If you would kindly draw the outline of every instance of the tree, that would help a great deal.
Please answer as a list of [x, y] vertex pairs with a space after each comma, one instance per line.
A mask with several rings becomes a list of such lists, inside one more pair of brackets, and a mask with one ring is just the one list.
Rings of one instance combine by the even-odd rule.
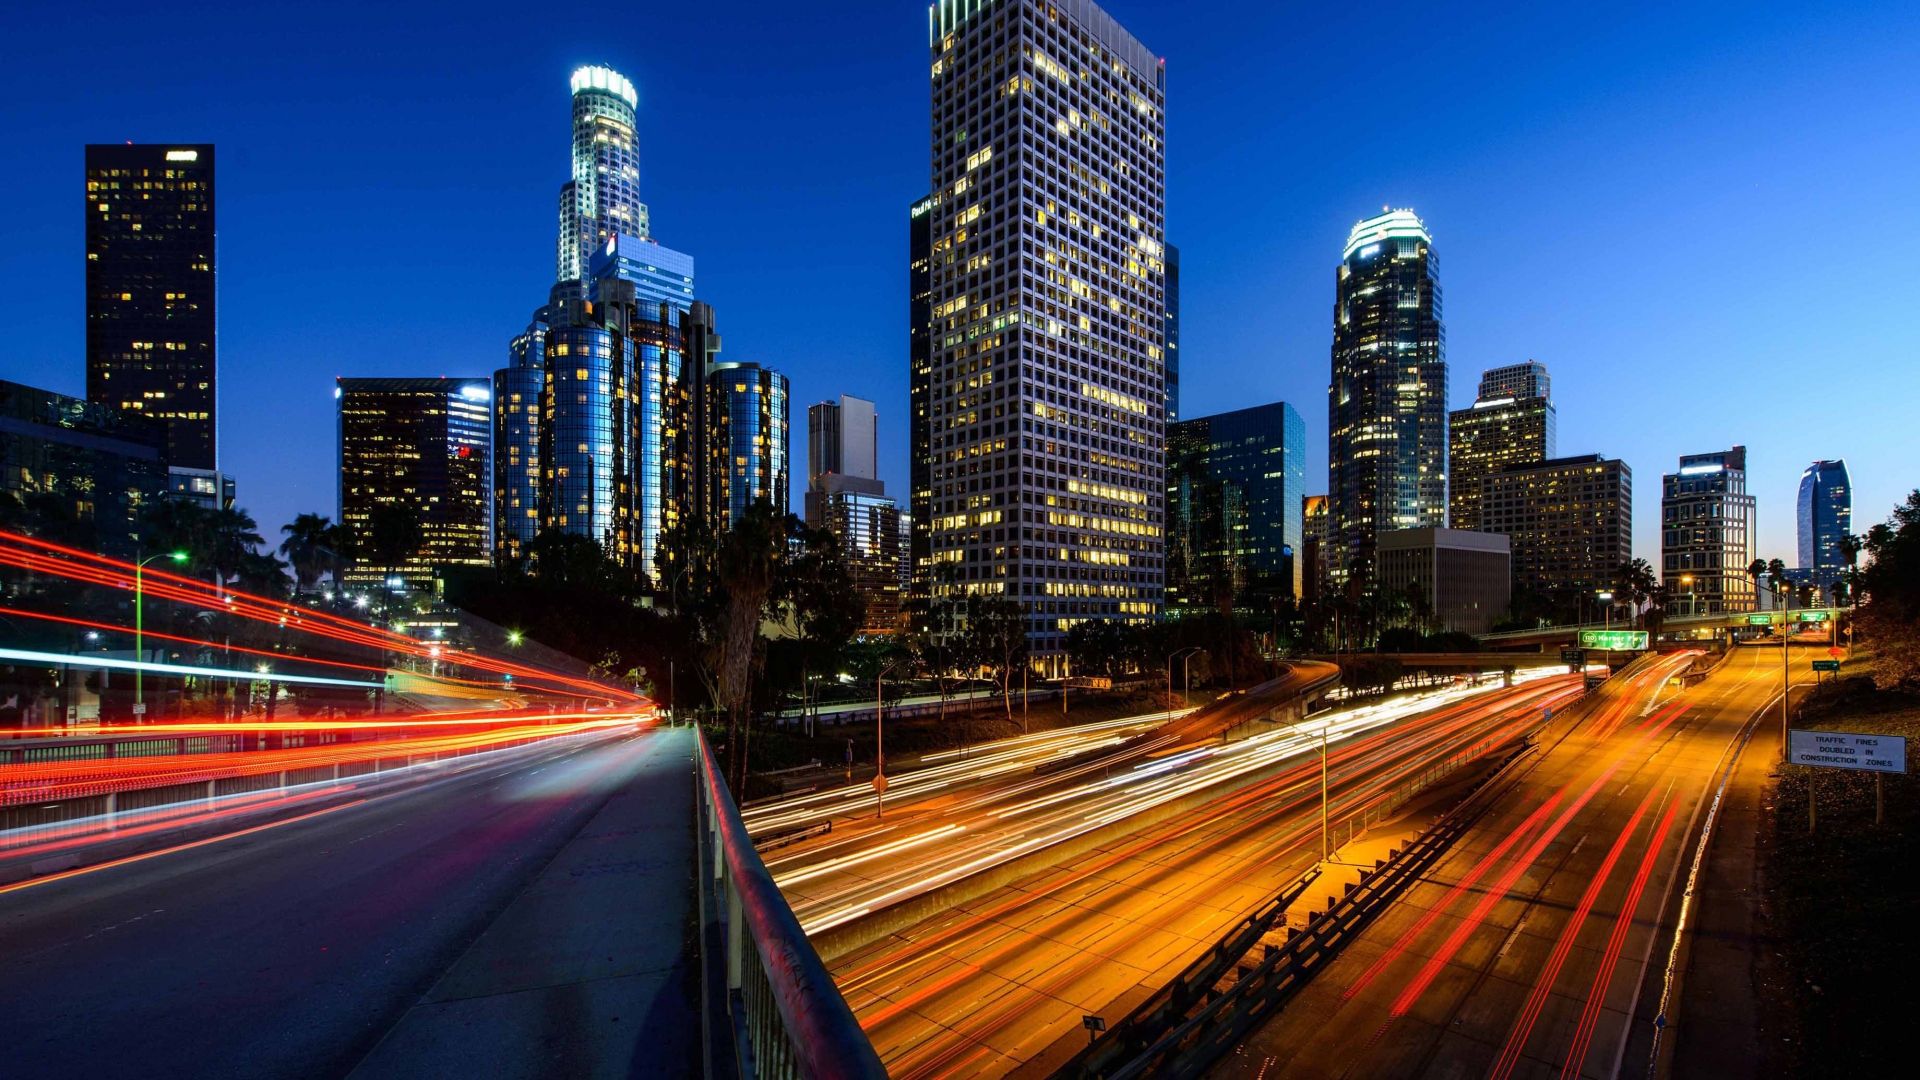
[[1002, 693], [1007, 719], [1012, 722], [1010, 688], [1011, 676], [1025, 665], [1028, 655], [1027, 621], [1022, 607], [1001, 593], [969, 595], [965, 618], [965, 632], [969, 651], [980, 667], [988, 671]]
[[798, 654], [801, 695], [806, 698], [810, 674], [824, 668], [853, 638], [865, 616], [865, 603], [850, 579], [840, 538], [830, 531], [811, 529], [789, 516], [791, 557], [786, 560], [784, 576], [775, 591], [777, 600], [794, 631], [794, 646]]
[[761, 499], [748, 506], [721, 541], [714, 566], [726, 590], [725, 612], [717, 645], [718, 702], [729, 714], [730, 746], [737, 746], [739, 790], [744, 792], [750, 729], [746, 713], [755, 663], [759, 650], [761, 625], [767, 614], [784, 555], [786, 531], [784, 520], [769, 501]]
[[301, 591], [311, 591], [330, 564], [328, 542], [332, 527], [329, 518], [324, 515], [302, 512], [291, 522], [282, 526], [280, 532], [287, 537], [278, 548], [279, 553], [285, 556], [293, 571], [296, 584]]
[[1616, 572], [1613, 590], [1615, 602], [1626, 604], [1633, 614], [1633, 624], [1638, 626], [1641, 610], [1660, 583], [1651, 565], [1644, 559], [1635, 558], [1622, 563]]
[[384, 502], [375, 506], [369, 516], [364, 541], [365, 556], [387, 577], [420, 551], [424, 544], [424, 530], [414, 509], [396, 502]]
[[358, 563], [360, 545], [357, 533], [349, 523], [341, 522], [329, 526], [325, 533], [323, 549], [327, 557], [329, 572], [336, 589], [344, 587], [344, 575]]
[[1870, 528], [1860, 546], [1871, 558], [1866, 568], [1860, 571], [1854, 590], [1857, 633], [1874, 644], [1873, 672], [1876, 684], [1885, 689], [1920, 685], [1920, 490], [1914, 490], [1886, 521]]

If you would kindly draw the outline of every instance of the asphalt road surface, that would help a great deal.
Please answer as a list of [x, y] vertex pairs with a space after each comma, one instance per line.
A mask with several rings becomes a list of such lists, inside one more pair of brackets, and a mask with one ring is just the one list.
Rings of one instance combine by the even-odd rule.
[[[1782, 678], [1778, 649], [1740, 649], [1708, 680], [1684, 691], [1660, 678], [1649, 679], [1611, 707], [1583, 717], [1424, 877], [1216, 1071], [1216, 1075], [1321, 1077], [1510, 1076], [1605, 1077], [1646, 1074], [1658, 1015], [1674, 1010], [1665, 970], [1687, 876], [1730, 750], [1757, 711], [1776, 701]], [[1793, 677], [1810, 680], [1810, 658], [1794, 652]]]
[[405, 790], [292, 818], [225, 839], [0, 891], [0, 1016], [6, 1019], [0, 1077], [328, 1077], [347, 1073], [629, 777], [649, 735], [514, 749], [491, 763]]

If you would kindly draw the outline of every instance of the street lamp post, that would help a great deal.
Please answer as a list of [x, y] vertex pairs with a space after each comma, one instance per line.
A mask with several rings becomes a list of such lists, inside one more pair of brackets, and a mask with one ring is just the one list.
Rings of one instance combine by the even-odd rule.
[[[136, 561], [135, 586], [135, 644], [136, 660], [144, 664], [143, 613], [144, 568], [148, 563], [165, 557], [176, 563], [185, 563], [189, 557], [184, 551], [171, 551], [153, 555]], [[143, 693], [142, 667], [136, 666], [134, 673], [135, 683], [135, 715], [144, 719], [145, 709]]]
[[876, 818], [884, 816], [884, 793], [887, 784], [884, 771], [884, 677], [897, 665], [897, 661], [884, 666], [876, 677], [876, 773], [873, 783], [876, 792], [877, 806]]
[[1186, 707], [1190, 702], [1190, 661], [1193, 654], [1203, 650], [1196, 646], [1178, 650], [1169, 656], [1167, 664], [1168, 692], [1170, 703], [1173, 696], [1173, 664], [1176, 659], [1180, 661], [1183, 674], [1183, 680], [1181, 704]]

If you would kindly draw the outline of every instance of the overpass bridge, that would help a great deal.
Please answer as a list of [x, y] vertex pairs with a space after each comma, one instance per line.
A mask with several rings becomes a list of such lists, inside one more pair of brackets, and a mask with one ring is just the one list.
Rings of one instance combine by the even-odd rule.
[[[1681, 642], [1729, 639], [1737, 640], [1770, 633], [1781, 625], [1783, 613], [1788, 625], [1804, 628], [1829, 626], [1834, 618], [1845, 619], [1850, 609], [1797, 608], [1785, 611], [1679, 616], [1668, 616], [1661, 623], [1660, 640]], [[1502, 653], [1555, 652], [1561, 648], [1577, 646], [1580, 632], [1633, 629], [1623, 622], [1588, 622], [1478, 635], [1483, 648]]]

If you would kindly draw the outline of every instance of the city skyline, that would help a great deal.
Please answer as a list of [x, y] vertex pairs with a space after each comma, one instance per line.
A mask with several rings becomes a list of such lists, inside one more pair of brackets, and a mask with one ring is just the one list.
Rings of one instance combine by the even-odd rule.
[[[771, 58], [775, 68], [715, 99], [683, 69], [723, 55], [696, 40], [713, 17], [672, 12], [679, 51], [552, 39], [509, 51], [484, 41], [485, 12], [430, 64], [385, 66], [351, 98], [307, 103], [284, 86], [326, 86], [321, 74], [233, 70], [183, 83], [177, 100], [151, 90], [139, 17], [107, 37], [100, 81], [74, 89], [49, 74], [69, 57], [57, 39], [8, 75], [14, 142], [36, 150], [12, 175], [3, 224], [19, 243], [0, 258], [19, 337], [0, 374], [73, 393], [83, 382], [80, 218], [72, 196], [86, 142], [182, 140], [222, 147], [222, 460], [240, 477], [240, 501], [271, 529], [300, 511], [325, 511], [333, 483], [327, 383], [336, 375], [487, 374], [551, 274], [555, 83], [578, 63], [606, 63], [639, 83], [639, 141], [646, 202], [665, 211], [675, 246], [702, 253], [703, 289], [726, 314], [734, 354], [777, 359], [802, 402], [847, 393], [875, 399], [885, 421], [880, 474], [899, 491], [907, 487], [905, 326], [898, 299], [899, 207], [923, 192], [922, 11], [873, 5], [881, 45], [833, 57], [897, 93], [845, 92], [781, 36], [819, 34], [786, 14], [736, 28], [728, 73]], [[1889, 47], [1903, 21], [1890, 11], [1855, 14], [1854, 32], [1799, 40], [1792, 16], [1753, 14], [1712, 52], [1682, 40], [1704, 11], [1659, 24], [1653, 41], [1549, 107], [1490, 107], [1484, 89], [1434, 113], [1434, 130], [1388, 167], [1349, 154], [1312, 157], [1332, 143], [1312, 104], [1261, 134], [1294, 139], [1301, 178], [1257, 206], [1274, 227], [1248, 242], [1235, 157], [1208, 144], [1242, 119], [1220, 103], [1256, 85], [1237, 43], [1212, 41], [1145, 3], [1112, 3], [1112, 14], [1169, 59], [1169, 232], [1185, 250], [1184, 411], [1197, 416], [1257, 399], [1313, 400], [1324, 388], [1327, 250], [1351, 222], [1384, 202], [1416, 208], [1447, 255], [1449, 358], [1465, 372], [1536, 357], [1553, 366], [1564, 411], [1561, 445], [1621, 456], [1648, 476], [1697, 446], [1747, 444], [1764, 555], [1793, 560], [1795, 486], [1808, 461], [1843, 457], [1855, 464], [1856, 505], [1870, 522], [1904, 490], [1889, 462], [1900, 445], [1896, 393], [1820, 393], [1848, 422], [1777, 416], [1780, 389], [1844, 356], [1855, 372], [1891, 371], [1899, 356], [1833, 281], [1856, 277], [1857, 240], [1844, 224], [1916, 155], [1866, 108], [1828, 124], [1822, 102], [1893, 100], [1861, 88], [1871, 69], [1857, 54]], [[405, 359], [376, 363], [353, 345], [360, 334], [394, 329], [390, 286], [459, 273], [461, 326]], [[737, 132], [745, 114], [858, 116], [872, 121], [822, 134], [723, 139], [722, 155], [761, 163], [724, 181], [676, 150], [673, 134], [685, 121]], [[1722, 143], [1757, 131], [1739, 117], [1812, 86], [1806, 101], [1771, 111], [1798, 147], [1826, 146], [1845, 186], [1756, 141], [1716, 165], [1662, 171], [1717, 125]], [[1771, 257], [1713, 284], [1692, 280], [1685, 251], [1710, 193], [1714, 218], [1762, 223]], [[1681, 359], [1704, 370], [1752, 362], [1759, 377], [1720, 380], [1679, 419], [1625, 407], [1612, 376], [1652, 386]], [[454, 178], [420, 176], [394, 128], [369, 123], [385, 100], [406, 95], [456, 102], [432, 158]], [[880, 315], [849, 333], [794, 316], [812, 301], [776, 283], [810, 260], [834, 269], [847, 296]], [[1301, 67], [1268, 92], [1304, 93], [1314, 40], [1339, 33], [1342, 15], [1282, 37], [1278, 20], [1250, 14], [1250, 40], [1276, 42]], [[1548, 162], [1609, 145], [1627, 152], [1547, 196], [1512, 198]], [[773, 183], [766, 166], [784, 152], [820, 160], [857, 143], [861, 176]], [[1554, 36], [1544, 13], [1477, 46], [1442, 40], [1443, 67]], [[1585, 252], [1581, 278], [1537, 282], [1539, 237]], [[1658, 551], [1656, 496], [1642, 485], [1635, 552]], [[1503, 123], [1466, 159], [1439, 134]], [[292, 480], [276, 486], [230, 464], [279, 457]], [[1798, 67], [1791, 87], [1736, 68], [1783, 63], [1790, 47]], [[1308, 489], [1325, 470], [1324, 435], [1309, 418]], [[818, 225], [824, 201], [837, 228], [769, 229], [766, 223], [803, 212]], [[314, 134], [350, 130], [364, 151], [341, 156]], [[383, 12], [376, 21], [402, 38], [435, 28]], [[1874, 277], [1894, 296], [1911, 269], [1890, 262]], [[78, 102], [41, 110], [57, 85]], [[338, 190], [332, 206], [310, 205], [317, 186]], [[1636, 176], [1637, 201], [1607, 191]], [[791, 101], [772, 90], [778, 79], [799, 79]], [[1448, 405], [1462, 407], [1469, 384], [1457, 379]], [[1766, 183], [1731, 183], [1739, 165]], [[1530, 67], [1515, 79], [1559, 79]], [[1519, 161], [1523, 175], [1487, 180]]]

